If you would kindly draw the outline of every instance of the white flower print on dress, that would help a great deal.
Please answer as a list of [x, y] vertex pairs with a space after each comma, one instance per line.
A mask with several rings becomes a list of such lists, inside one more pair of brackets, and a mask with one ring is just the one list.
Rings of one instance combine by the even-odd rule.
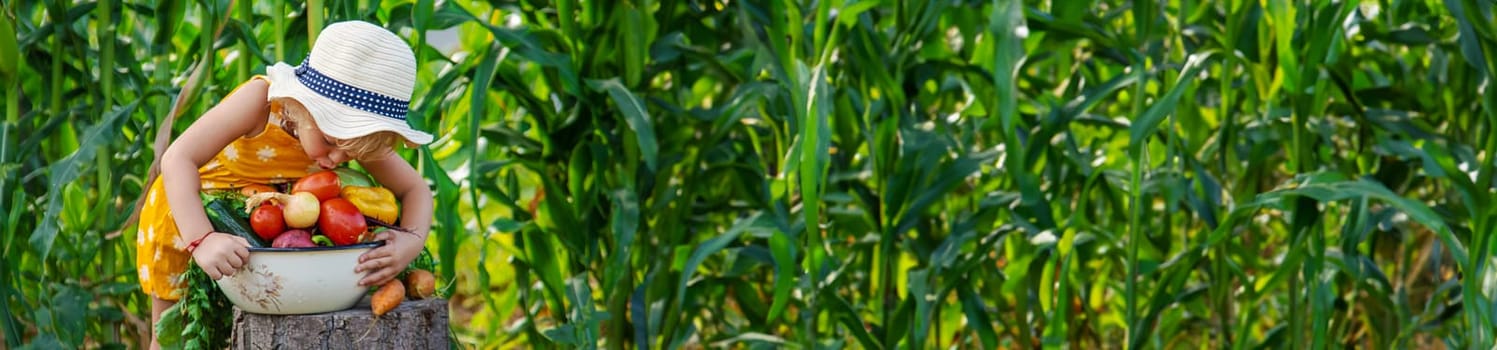
[[263, 162], [268, 162], [274, 158], [277, 152], [271, 147], [267, 145], [262, 147], [257, 153], [259, 160]]

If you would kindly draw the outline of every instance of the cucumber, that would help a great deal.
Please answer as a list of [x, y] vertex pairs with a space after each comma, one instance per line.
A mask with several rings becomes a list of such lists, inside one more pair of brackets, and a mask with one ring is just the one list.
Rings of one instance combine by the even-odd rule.
[[347, 167], [339, 167], [333, 170], [339, 177], [341, 187], [355, 186], [362, 187], [371, 187], [376, 185], [370, 177], [364, 173]]
[[262, 248], [267, 246], [253, 230], [246, 219], [238, 215], [233, 211], [230, 199], [222, 198], [217, 198], [206, 201], [204, 209], [215, 231], [225, 233], [236, 235], [244, 238], [248, 241], [251, 247], [258, 248]]

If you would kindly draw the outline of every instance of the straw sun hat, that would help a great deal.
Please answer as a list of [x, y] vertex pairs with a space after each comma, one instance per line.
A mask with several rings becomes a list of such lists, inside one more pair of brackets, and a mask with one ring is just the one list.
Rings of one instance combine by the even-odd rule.
[[350, 139], [382, 131], [395, 132], [412, 144], [428, 144], [432, 139], [432, 135], [412, 128], [407, 122], [409, 99], [413, 94], [416, 77], [416, 62], [411, 48], [392, 32], [373, 24], [359, 21], [348, 21], [329, 25], [321, 32], [308, 57], [296, 68], [282, 62], [266, 68], [270, 84], [268, 98], [290, 97], [304, 105], [324, 134], [339, 139]]

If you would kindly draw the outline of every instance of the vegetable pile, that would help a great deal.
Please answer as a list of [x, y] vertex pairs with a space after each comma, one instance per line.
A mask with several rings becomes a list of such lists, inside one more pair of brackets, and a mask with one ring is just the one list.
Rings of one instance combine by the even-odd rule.
[[399, 205], [391, 191], [374, 185], [367, 176], [356, 171], [340, 169], [313, 173], [296, 181], [289, 194], [272, 191], [258, 191], [246, 199], [245, 206], [254, 234], [262, 241], [270, 241], [273, 248], [297, 248], [323, 246], [341, 246], [367, 242], [373, 238], [367, 222], [374, 221], [387, 226], [398, 219]]
[[[253, 247], [290, 248], [351, 245], [370, 241], [378, 230], [394, 228], [393, 223], [399, 219], [399, 205], [392, 192], [374, 183], [367, 175], [348, 167], [311, 174], [298, 180], [284, 193], [271, 186], [251, 185], [236, 191], [226, 191], [202, 194], [204, 209], [215, 231], [244, 237]], [[195, 262], [191, 262], [183, 275], [185, 289], [179, 302], [165, 311], [155, 330], [158, 340], [164, 348], [213, 349], [227, 347], [232, 324], [232, 305], [213, 281]], [[433, 256], [425, 248], [396, 278], [377, 288], [371, 288], [371, 311], [378, 317], [392, 310], [408, 297], [414, 300], [436, 296]], [[370, 231], [370, 224], [379, 227]]]

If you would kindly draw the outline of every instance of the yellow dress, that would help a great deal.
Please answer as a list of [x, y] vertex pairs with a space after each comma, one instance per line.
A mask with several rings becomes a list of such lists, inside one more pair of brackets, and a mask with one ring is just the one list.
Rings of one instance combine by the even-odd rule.
[[[199, 169], [203, 191], [234, 190], [253, 184], [270, 185], [288, 182], [319, 170], [315, 162], [306, 155], [299, 141], [288, 133], [277, 116], [269, 113], [264, 129], [254, 136], [240, 138], [232, 142]], [[188, 241], [182, 239], [169, 207], [162, 179], [158, 177], [151, 186], [141, 213], [139, 230], [136, 235], [137, 266], [141, 287], [146, 294], [165, 300], [179, 300], [183, 286], [178, 276], [186, 270], [191, 257], [185, 251]], [[265, 79], [262, 75], [255, 79]]]

